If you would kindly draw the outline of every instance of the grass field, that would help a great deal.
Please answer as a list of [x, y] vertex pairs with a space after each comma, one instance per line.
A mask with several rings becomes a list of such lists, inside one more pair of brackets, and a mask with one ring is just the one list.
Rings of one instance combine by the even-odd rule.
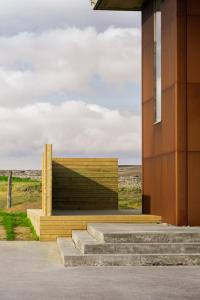
[[140, 183], [136, 183], [132, 185], [127, 185], [119, 184], [119, 208], [122, 209], [141, 209], [142, 205], [142, 188]]
[[8, 178], [5, 176], [0, 176], [0, 240], [36, 240], [38, 239], [33, 227], [26, 214], [26, 210], [29, 208], [37, 208], [41, 207], [41, 203], [40, 199], [41, 195], [41, 182], [32, 180], [27, 178], [17, 178], [13, 177], [12, 192], [12, 209], [7, 209], [7, 185]]
[[[12, 194], [12, 207], [11, 211], [26, 211], [27, 208], [40, 208], [41, 206], [41, 182], [36, 180], [32, 180], [28, 178], [17, 178], [13, 177]], [[5, 176], [0, 176], [0, 209], [6, 209], [7, 205], [7, 184], [8, 178]]]
[[[12, 208], [8, 210], [9, 212], [24, 211], [24, 212], [29, 208], [41, 208], [41, 182], [38, 180], [32, 180], [28, 178], [17, 178], [13, 177]], [[125, 180], [119, 180], [119, 208], [124, 209], [136, 209], [141, 208], [141, 199], [142, 189], [140, 181], [131, 180], [129, 176], [124, 176]], [[0, 209], [5, 211], [7, 204], [7, 181], [9, 179], [5, 176], [0, 176]]]
[[19, 212], [11, 213], [4, 211], [0, 211], [0, 239], [3, 240], [9, 240], [7, 241], [16, 240], [38, 240], [38, 238], [32, 225], [25, 212]]
[[[33, 240], [38, 239], [31, 224], [26, 215], [26, 210], [32, 208], [41, 208], [41, 180], [32, 180], [28, 178], [17, 178], [13, 177], [12, 192], [12, 208], [7, 210], [7, 194], [8, 178], [5, 176], [0, 176], [0, 239], [11, 240]], [[119, 209], [141, 209], [141, 199], [142, 189], [140, 180], [134, 181], [129, 173], [120, 177], [119, 182]]]

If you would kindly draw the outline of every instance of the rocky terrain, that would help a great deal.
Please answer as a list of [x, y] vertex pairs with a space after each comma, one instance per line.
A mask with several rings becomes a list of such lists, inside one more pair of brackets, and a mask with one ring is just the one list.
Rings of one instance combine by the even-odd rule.
[[[142, 167], [140, 166], [136, 166], [129, 165], [125, 166], [119, 166], [119, 182], [122, 183], [129, 182], [130, 184], [133, 183], [141, 181], [142, 175]], [[13, 175], [14, 177], [23, 178], [29, 178], [39, 180], [41, 179], [41, 170], [13, 170]], [[0, 170], [0, 176], [8, 176], [8, 170]]]

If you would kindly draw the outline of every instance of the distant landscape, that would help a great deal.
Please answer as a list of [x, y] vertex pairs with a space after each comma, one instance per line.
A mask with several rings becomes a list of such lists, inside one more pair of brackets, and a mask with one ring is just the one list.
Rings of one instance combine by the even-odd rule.
[[119, 208], [122, 209], [141, 209], [142, 197], [142, 167], [140, 166], [119, 166]]
[[[12, 208], [6, 211], [13, 212], [25, 212], [29, 208], [41, 208], [41, 170], [13, 170], [13, 187]], [[142, 179], [142, 170], [141, 166], [119, 166], [119, 208], [123, 209], [134, 208], [141, 208]], [[0, 170], [0, 209], [6, 210], [7, 200], [7, 190], [8, 170]]]
[[[34, 209], [41, 208], [41, 193], [42, 189], [41, 178], [41, 170], [35, 170], [13, 171], [12, 196], [12, 208], [7, 209], [8, 174], [8, 171], [2, 170], [0, 173], [0, 240], [37, 240], [38, 238], [32, 225], [27, 217], [26, 212], [27, 209]], [[142, 170], [141, 166], [119, 166], [119, 209], [141, 209], [142, 182]]]

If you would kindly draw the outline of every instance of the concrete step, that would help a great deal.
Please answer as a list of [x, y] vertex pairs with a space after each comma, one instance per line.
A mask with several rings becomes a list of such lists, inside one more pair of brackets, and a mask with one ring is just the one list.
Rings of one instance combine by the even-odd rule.
[[76, 230], [72, 232], [72, 239], [76, 247], [84, 254], [179, 254], [200, 253], [200, 243], [108, 243], [97, 241], [94, 237], [90, 235], [88, 231], [80, 231]]
[[184, 227], [168, 226], [160, 224], [109, 224], [103, 223], [105, 224], [88, 224], [87, 229], [90, 235], [94, 237], [97, 241], [108, 243], [200, 243], [200, 227]]
[[58, 248], [64, 265], [69, 267], [86, 266], [156, 266], [161, 266], [191, 265], [200, 265], [200, 255], [198, 254], [152, 254], [83, 254], [76, 248], [71, 239], [63, 238], [58, 238]]

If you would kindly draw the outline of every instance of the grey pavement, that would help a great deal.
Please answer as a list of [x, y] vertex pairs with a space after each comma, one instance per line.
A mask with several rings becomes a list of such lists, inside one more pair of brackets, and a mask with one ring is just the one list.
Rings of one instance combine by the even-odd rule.
[[57, 247], [56, 243], [24, 242], [0, 242], [0, 300], [9, 299], [17, 299], [21, 300], [26, 299], [30, 300], [34, 299], [57, 300], [63, 299], [84, 300], [135, 300], [146, 300], [150, 299], [154, 300], [177, 299], [200, 299], [200, 267], [99, 267], [91, 267], [69, 268], [63, 267], [58, 256]]

